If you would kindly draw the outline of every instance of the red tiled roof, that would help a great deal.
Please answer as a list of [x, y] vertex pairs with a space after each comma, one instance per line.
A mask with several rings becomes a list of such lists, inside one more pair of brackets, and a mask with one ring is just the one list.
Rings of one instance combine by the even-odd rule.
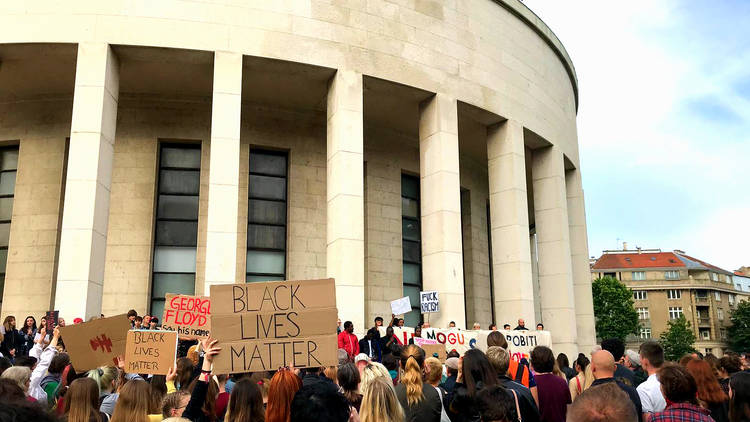
[[605, 253], [593, 264], [593, 269], [641, 268], [685, 267], [685, 265], [673, 252], [661, 252], [655, 253], [644, 252], [639, 254], [635, 252], [631, 253]]

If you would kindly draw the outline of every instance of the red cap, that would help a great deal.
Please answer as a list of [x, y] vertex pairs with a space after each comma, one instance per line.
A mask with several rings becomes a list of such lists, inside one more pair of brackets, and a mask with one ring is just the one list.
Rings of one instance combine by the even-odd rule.
[[75, 318], [73, 322], [75, 323], [73, 324], [79, 324], [84, 322], [82, 318]]

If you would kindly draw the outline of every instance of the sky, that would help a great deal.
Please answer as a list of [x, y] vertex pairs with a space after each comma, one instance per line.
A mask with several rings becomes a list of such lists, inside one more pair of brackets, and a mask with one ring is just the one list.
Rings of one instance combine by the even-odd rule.
[[693, 1], [669, 0], [619, 2], [612, 0], [524, 0], [526, 4], [552, 29], [565, 46], [576, 68], [579, 84], [578, 132], [586, 206], [590, 255], [599, 257], [604, 249], [622, 248], [622, 242], [628, 242], [628, 248], [659, 248], [665, 251], [676, 249], [731, 271], [750, 263], [750, 0]]

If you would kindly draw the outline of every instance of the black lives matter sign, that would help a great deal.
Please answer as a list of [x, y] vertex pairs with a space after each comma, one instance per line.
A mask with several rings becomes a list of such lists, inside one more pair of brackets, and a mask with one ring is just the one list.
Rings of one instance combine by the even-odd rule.
[[214, 359], [214, 373], [237, 373], [276, 370], [291, 363], [296, 367], [316, 367], [337, 365], [337, 337], [336, 332], [337, 314], [335, 294], [335, 283], [333, 279], [308, 280], [224, 285], [212, 285], [210, 292], [212, 306], [211, 321], [211, 335], [218, 340], [223, 351]]

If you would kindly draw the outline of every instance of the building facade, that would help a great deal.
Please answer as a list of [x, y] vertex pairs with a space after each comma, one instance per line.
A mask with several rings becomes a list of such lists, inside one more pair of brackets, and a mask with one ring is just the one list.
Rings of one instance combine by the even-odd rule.
[[658, 339], [668, 327], [668, 321], [684, 316], [691, 325], [697, 340], [693, 347], [702, 352], [722, 356], [727, 347], [727, 328], [731, 325], [730, 316], [739, 300], [747, 300], [750, 293], [737, 288], [734, 282], [733, 273], [687, 255], [683, 251], [663, 252], [658, 249], [640, 250], [625, 250], [607, 251], [592, 265], [592, 279], [608, 276], [618, 279], [633, 291], [634, 307], [638, 313], [641, 326], [639, 334], [628, 339], [628, 347], [637, 350], [641, 342], [651, 339]]
[[[562, 44], [542, 21], [517, 0], [435, 1], [265, 1], [173, 0], [162, 2], [85, 0], [72, 3], [4, 2], [0, 9], [0, 144], [2, 148], [0, 247], [3, 315], [39, 315], [54, 307], [65, 317], [119, 314], [131, 308], [159, 315], [165, 293], [208, 294], [211, 284], [335, 277], [339, 314], [361, 330], [377, 315], [390, 315], [390, 301], [408, 294], [417, 309], [419, 290], [438, 290], [441, 312], [429, 316], [433, 326], [505, 323], [524, 317], [529, 325], [544, 322], [557, 349], [574, 355], [595, 342], [583, 195], [576, 130], [577, 84], [574, 68]], [[421, 319], [417, 310], [405, 316], [410, 325]]]

